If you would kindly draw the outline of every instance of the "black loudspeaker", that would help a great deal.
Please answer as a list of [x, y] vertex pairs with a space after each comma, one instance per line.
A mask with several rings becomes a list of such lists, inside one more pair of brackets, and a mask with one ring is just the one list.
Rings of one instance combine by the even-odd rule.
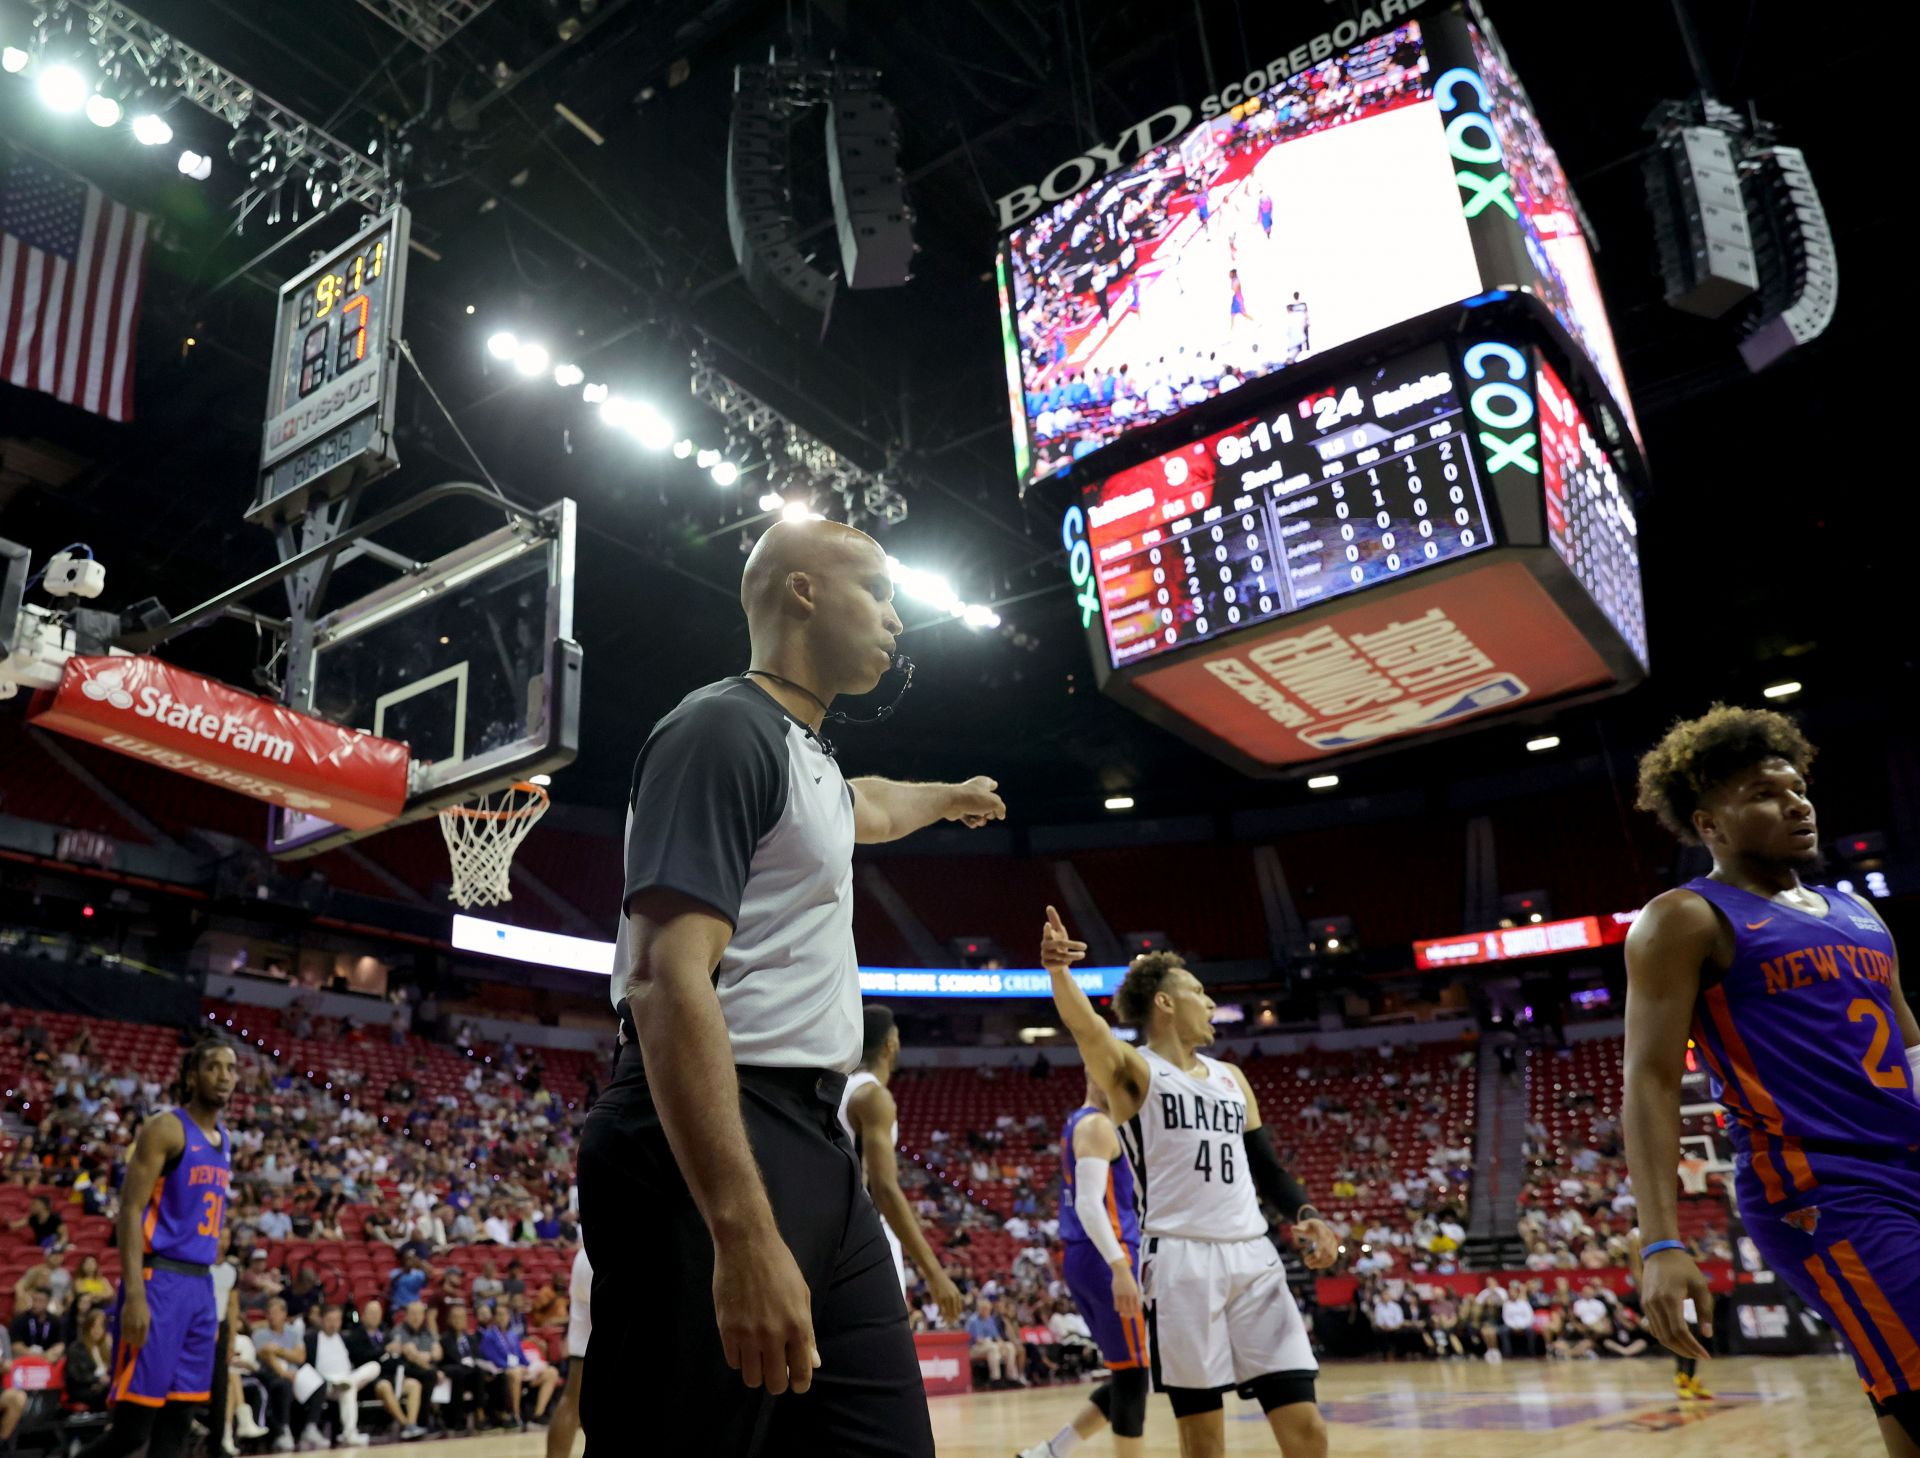
[[829, 181], [836, 222], [843, 276], [854, 290], [899, 287], [909, 280], [913, 252], [912, 213], [906, 202], [905, 184], [898, 158], [899, 136], [894, 108], [877, 90], [879, 75], [876, 71], [849, 68], [837, 71], [829, 100], [826, 133]]
[[813, 256], [800, 249], [790, 182], [790, 106], [777, 90], [769, 68], [741, 67], [736, 70], [734, 100], [728, 141], [726, 198], [729, 235], [742, 278], [755, 299], [774, 319], [797, 329], [823, 329], [834, 295], [835, 277], [815, 267]]

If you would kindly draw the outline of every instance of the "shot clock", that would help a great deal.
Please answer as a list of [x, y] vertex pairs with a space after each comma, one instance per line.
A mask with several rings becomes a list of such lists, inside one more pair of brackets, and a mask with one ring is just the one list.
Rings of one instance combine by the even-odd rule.
[[391, 344], [398, 338], [409, 224], [404, 207], [370, 220], [357, 236], [281, 287], [258, 489], [250, 519], [266, 522], [296, 518], [309, 505], [393, 469], [392, 412], [396, 372]]

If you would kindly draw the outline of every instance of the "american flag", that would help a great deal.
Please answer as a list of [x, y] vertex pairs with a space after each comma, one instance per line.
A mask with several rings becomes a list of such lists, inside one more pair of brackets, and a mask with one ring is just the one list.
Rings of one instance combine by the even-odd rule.
[[0, 183], [0, 383], [40, 391], [118, 422], [132, 418], [134, 340], [137, 333], [149, 218], [106, 197], [99, 189], [60, 168], [15, 152]]

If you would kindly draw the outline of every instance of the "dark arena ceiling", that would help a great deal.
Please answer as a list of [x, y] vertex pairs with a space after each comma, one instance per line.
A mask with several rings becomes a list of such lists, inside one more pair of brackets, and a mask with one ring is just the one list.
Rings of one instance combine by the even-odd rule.
[[[498, 0], [431, 54], [355, 0], [139, 0], [140, 12], [342, 139], [394, 161], [414, 217], [405, 335], [458, 431], [409, 374], [400, 384], [399, 470], [371, 490], [369, 511], [441, 481], [478, 479], [464, 438], [510, 497], [535, 507], [565, 494], [581, 504], [577, 634], [586, 649], [584, 751], [554, 787], [562, 802], [617, 806], [645, 729], [686, 691], [746, 663], [735, 585], [765, 480], [718, 489], [702, 470], [606, 430], [580, 398], [488, 358], [488, 332], [515, 328], [694, 430], [687, 357], [696, 348], [810, 431], [895, 484], [910, 508], [884, 545], [1001, 613], [1002, 627], [979, 632], [909, 606], [905, 615], [920, 674], [895, 723], [842, 738], [848, 768], [919, 778], [995, 773], [1019, 819], [1097, 817], [1103, 793], [1131, 792], [1145, 815], [1299, 800], [1300, 785], [1244, 780], [1098, 695], [1062, 563], [1056, 505], [1021, 497], [1014, 476], [993, 277], [994, 199], [1166, 105], [1205, 96], [1356, 8], [1317, 0], [1057, 1]], [[1838, 320], [1824, 337], [1756, 378], [1726, 328], [1664, 305], [1638, 163], [1650, 109], [1696, 86], [1668, 0], [1580, 7], [1488, 0], [1488, 8], [1593, 223], [1600, 275], [1649, 452], [1653, 486], [1642, 506], [1654, 678], [1633, 695], [1370, 760], [1347, 777], [1357, 794], [1431, 786], [1517, 768], [1524, 734], [1549, 721], [1575, 755], [1626, 751], [1668, 716], [1793, 676], [1829, 729], [1867, 725], [1912, 696], [1911, 643], [1894, 585], [1902, 568], [1899, 329], [1906, 327], [1897, 191], [1856, 153], [1898, 138], [1878, 28], [1842, 16], [1815, 32], [1804, 9], [1745, 3], [1696, 5], [1704, 60], [1723, 99], [1764, 116], [1807, 155], [1832, 224], [1843, 277]], [[213, 118], [176, 107], [177, 141], [214, 157], [207, 182], [176, 173], [172, 154], [48, 116], [16, 77], [0, 77], [0, 133], [81, 173], [157, 219], [139, 334], [134, 423], [124, 426], [0, 385], [0, 533], [43, 554], [82, 539], [109, 565], [108, 606], [154, 595], [177, 612], [275, 560], [269, 534], [245, 523], [264, 402], [275, 287], [346, 231], [346, 212], [262, 259], [297, 221], [235, 220], [247, 181]], [[742, 286], [728, 241], [724, 173], [733, 68], [773, 52], [877, 67], [899, 116], [919, 253], [906, 288], [840, 295], [823, 334], [779, 326]], [[253, 633], [225, 623], [181, 638], [166, 655], [245, 685], [256, 662]], [[391, 544], [425, 556], [491, 524], [458, 511], [404, 528]]]

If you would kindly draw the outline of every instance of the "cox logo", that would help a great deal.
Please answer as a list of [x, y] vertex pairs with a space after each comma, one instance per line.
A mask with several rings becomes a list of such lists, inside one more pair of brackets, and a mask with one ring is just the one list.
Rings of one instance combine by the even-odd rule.
[[1445, 134], [1450, 155], [1465, 166], [1456, 171], [1455, 180], [1463, 191], [1463, 214], [1469, 221], [1491, 206], [1496, 207], [1517, 222], [1519, 213], [1511, 192], [1511, 179], [1504, 167], [1500, 144], [1490, 119], [1491, 97], [1481, 75], [1461, 65], [1444, 72], [1435, 83], [1434, 93], [1443, 114], [1454, 112], [1463, 105], [1456, 88], [1469, 90], [1479, 110], [1459, 110], [1446, 125]]
[[[1468, 378], [1481, 382], [1469, 393], [1469, 409], [1480, 428], [1477, 433], [1490, 475], [1514, 465], [1534, 476], [1541, 472], [1535, 452], [1539, 441], [1536, 431], [1524, 428], [1535, 419], [1536, 409], [1532, 391], [1526, 387], [1530, 373], [1528, 359], [1522, 351], [1506, 343], [1480, 342], [1468, 348], [1463, 359]], [[1496, 367], [1505, 378], [1493, 376]]]
[[1079, 505], [1069, 507], [1063, 520], [1062, 541], [1068, 553], [1068, 567], [1070, 579], [1076, 590], [1076, 601], [1081, 610], [1083, 628], [1090, 627], [1099, 610], [1099, 601], [1086, 531], [1087, 526], [1085, 514]]

